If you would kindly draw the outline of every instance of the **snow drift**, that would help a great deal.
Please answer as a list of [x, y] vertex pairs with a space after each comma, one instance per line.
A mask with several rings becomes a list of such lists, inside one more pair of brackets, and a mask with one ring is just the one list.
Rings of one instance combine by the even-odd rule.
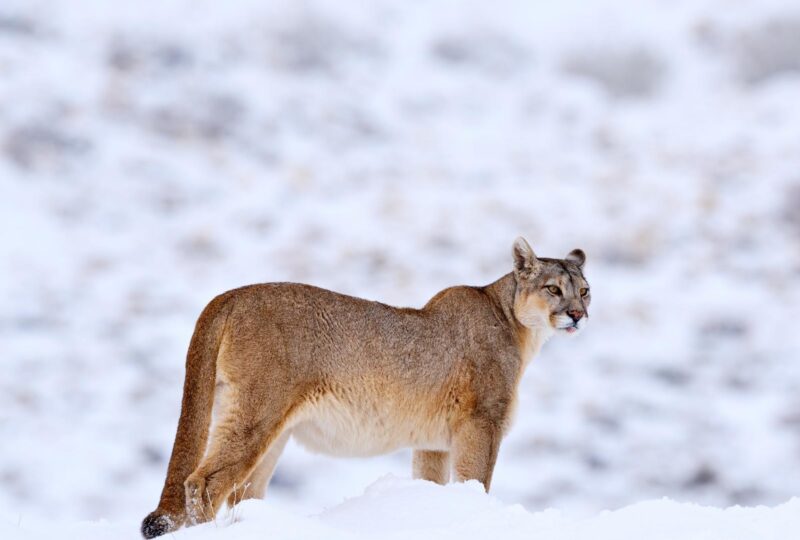
[[[484, 493], [480, 483], [453, 484], [443, 487], [428, 482], [408, 480], [388, 476], [369, 486], [363, 494], [316, 515], [305, 516], [279, 503], [260, 500], [244, 501], [232, 511], [222, 511], [215, 522], [176, 532], [168, 538], [195, 540], [223, 538], [239, 540], [278, 538], [282, 540], [421, 539], [544, 539], [551, 540], [594, 539], [763, 540], [797, 538], [800, 533], [800, 499], [795, 498], [784, 504], [771, 508], [764, 507], [720, 509], [676, 502], [666, 499], [639, 503], [614, 511], [607, 511], [588, 518], [571, 517], [554, 510], [531, 513], [518, 504], [506, 504]], [[4, 520], [0, 525], [1, 538], [34, 540], [60, 537], [96, 540], [112, 538], [119, 540], [139, 538], [137, 522], [113, 524], [101, 521], [70, 524], [46, 524]]]

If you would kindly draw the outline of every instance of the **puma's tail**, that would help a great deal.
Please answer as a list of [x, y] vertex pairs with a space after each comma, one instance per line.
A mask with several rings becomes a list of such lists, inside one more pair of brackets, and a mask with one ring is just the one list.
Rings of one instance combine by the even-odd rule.
[[216, 362], [230, 306], [225, 300], [227, 295], [221, 295], [210, 302], [198, 319], [187, 354], [185, 379], [180, 417], [165, 482], [158, 507], [143, 519], [140, 531], [145, 538], [149, 539], [174, 531], [184, 524], [186, 516], [184, 481], [198, 466], [205, 452], [206, 448], [213, 404], [216, 378]]

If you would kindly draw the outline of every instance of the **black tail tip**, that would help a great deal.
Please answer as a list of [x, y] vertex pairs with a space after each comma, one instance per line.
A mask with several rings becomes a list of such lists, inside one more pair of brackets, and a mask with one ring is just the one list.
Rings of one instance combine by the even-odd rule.
[[169, 516], [153, 512], [144, 518], [141, 527], [141, 533], [145, 539], [151, 539], [166, 534], [174, 529], [174, 521]]

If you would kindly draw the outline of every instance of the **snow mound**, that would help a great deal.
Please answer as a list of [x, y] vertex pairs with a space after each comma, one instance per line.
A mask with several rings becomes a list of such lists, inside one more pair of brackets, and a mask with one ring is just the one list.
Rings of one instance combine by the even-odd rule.
[[[252, 500], [241, 503], [234, 511], [222, 512], [215, 522], [179, 531], [167, 537], [177, 540], [231, 539], [240, 540], [279, 538], [283, 540], [415, 539], [482, 539], [486, 538], [568, 540], [587, 539], [710, 540], [761, 540], [797, 538], [800, 533], [800, 497], [775, 507], [736, 507], [721, 509], [677, 502], [666, 499], [642, 502], [614, 511], [606, 511], [588, 518], [569, 517], [556, 510], [531, 513], [518, 504], [508, 505], [484, 493], [481, 485], [476, 482], [438, 486], [429, 482], [408, 480], [387, 476], [367, 488], [364, 494], [316, 515], [305, 516], [272, 501]], [[79, 538], [83, 540], [122, 539], [139, 539], [137, 523], [132, 522], [113, 524], [104, 521], [69, 524], [24, 523], [5, 520], [0, 523], [0, 537], [7, 539], [26, 539]]]

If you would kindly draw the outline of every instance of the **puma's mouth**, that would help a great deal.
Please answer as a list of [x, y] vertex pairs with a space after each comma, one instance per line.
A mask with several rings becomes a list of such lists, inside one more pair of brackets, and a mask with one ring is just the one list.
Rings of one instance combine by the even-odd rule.
[[558, 329], [568, 334], [574, 334], [580, 331], [581, 327], [579, 323], [574, 323], [569, 325], [561, 327]]
[[584, 318], [579, 319], [578, 321], [574, 321], [571, 317], [560, 316], [556, 318], [554, 326], [556, 330], [567, 333], [568, 334], [573, 335], [582, 330], [584, 324]]

